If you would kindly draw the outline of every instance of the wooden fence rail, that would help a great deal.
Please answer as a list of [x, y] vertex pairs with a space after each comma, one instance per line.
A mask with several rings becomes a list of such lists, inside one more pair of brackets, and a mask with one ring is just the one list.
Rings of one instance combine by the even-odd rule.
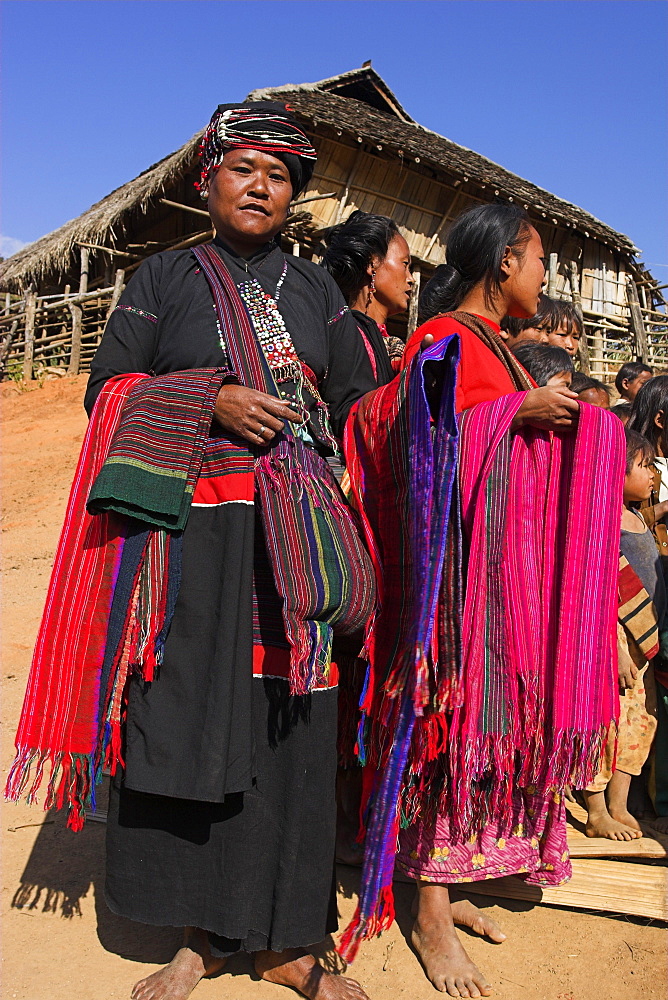
[[[68, 285], [60, 296], [51, 294], [40, 296], [30, 289], [23, 297], [6, 294], [4, 308], [0, 312], [0, 377], [30, 380], [48, 369], [75, 374], [87, 370], [102, 337], [106, 323], [117, 305], [125, 285], [125, 277], [136, 265], [116, 271], [113, 286], [88, 291], [88, 249], [82, 246], [80, 288], [72, 295]], [[668, 370], [668, 315], [654, 307], [645, 305], [648, 297], [628, 278], [626, 285], [626, 302], [622, 305], [617, 301], [602, 301], [597, 309], [590, 308], [581, 300], [579, 267], [574, 261], [565, 261], [566, 271], [570, 280], [570, 297], [583, 318], [585, 334], [581, 343], [579, 362], [581, 370], [609, 382], [613, 380], [620, 366], [627, 361], [641, 359], [657, 370]], [[550, 290], [555, 284], [558, 261], [550, 255]], [[410, 320], [413, 326], [417, 319], [417, 294], [411, 299]]]
[[114, 285], [93, 291], [87, 291], [87, 272], [85, 256], [82, 252], [82, 274], [78, 293], [69, 294], [69, 286], [58, 298], [53, 295], [38, 296], [31, 289], [21, 298], [15, 296], [6, 298], [5, 307], [0, 316], [0, 377], [8, 377], [29, 381], [46, 369], [57, 369], [75, 375], [88, 368], [101, 339], [108, 319], [118, 303], [124, 287], [125, 270], [116, 270]]

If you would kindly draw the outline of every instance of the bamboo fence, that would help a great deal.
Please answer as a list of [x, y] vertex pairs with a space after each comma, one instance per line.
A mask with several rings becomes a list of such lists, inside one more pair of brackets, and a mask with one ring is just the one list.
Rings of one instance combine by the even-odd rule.
[[[78, 291], [72, 292], [69, 285], [60, 293], [39, 296], [31, 289], [21, 296], [7, 292], [0, 318], [0, 377], [28, 381], [45, 373], [76, 374], [87, 371], [100, 342], [108, 319], [120, 299], [127, 275], [135, 269], [138, 263], [116, 271], [113, 285], [88, 291], [88, 271], [90, 248], [81, 246], [81, 273]], [[612, 382], [620, 366], [627, 361], [640, 359], [658, 371], [668, 370], [668, 315], [653, 304], [648, 305], [644, 290], [629, 277], [623, 282], [608, 279], [608, 286], [623, 285], [623, 296], [614, 286], [607, 299], [597, 299], [595, 309], [580, 294], [581, 275], [576, 262], [557, 260], [557, 254], [550, 254], [549, 291], [553, 293], [552, 277], [559, 268], [568, 275], [568, 283], [560, 288], [556, 295], [571, 299], [582, 312], [585, 332], [580, 351], [580, 369], [607, 382]], [[408, 318], [408, 334], [417, 325], [417, 295], [413, 295]], [[198, 243], [211, 236], [207, 231], [192, 238]], [[292, 252], [299, 253], [298, 242]]]

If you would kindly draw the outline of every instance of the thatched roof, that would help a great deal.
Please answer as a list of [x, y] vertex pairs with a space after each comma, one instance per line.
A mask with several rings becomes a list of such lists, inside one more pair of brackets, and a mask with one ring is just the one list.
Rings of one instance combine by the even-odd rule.
[[[292, 85], [253, 91], [248, 97], [255, 100], [285, 97], [316, 137], [323, 127], [340, 135], [345, 132], [364, 142], [430, 168], [439, 174], [485, 186], [488, 195], [512, 200], [544, 215], [547, 220], [567, 225], [630, 256], [638, 252], [629, 238], [615, 231], [580, 208], [555, 196], [479, 155], [415, 123], [386, 84], [369, 65], [316, 83]], [[71, 267], [73, 247], [79, 242], [112, 245], [121, 236], [132, 212], [145, 211], [151, 201], [165, 193], [195, 162], [200, 131], [177, 151], [141, 173], [138, 177], [112, 192], [80, 216], [14, 254], [0, 267], [0, 280], [5, 287], [20, 288]]]
[[546, 218], [564, 223], [629, 255], [634, 255], [639, 252], [631, 240], [577, 206], [554, 195], [509, 171], [483, 156], [460, 145], [408, 119], [403, 121], [349, 97], [342, 97], [335, 93], [328, 80], [318, 84], [289, 85], [252, 92], [252, 99], [273, 99], [286, 96], [297, 113], [309, 121], [316, 134], [319, 126], [326, 125], [339, 132], [345, 131], [372, 145], [422, 163], [440, 173], [447, 173], [461, 180], [468, 180], [485, 186], [488, 191], [505, 199], [511, 198], [517, 203], [546, 214]]

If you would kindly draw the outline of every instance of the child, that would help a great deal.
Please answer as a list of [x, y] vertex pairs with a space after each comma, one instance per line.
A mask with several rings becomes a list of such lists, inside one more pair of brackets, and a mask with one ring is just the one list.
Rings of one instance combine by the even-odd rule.
[[615, 386], [619, 394], [622, 399], [632, 403], [641, 387], [653, 377], [653, 371], [649, 366], [641, 362], [630, 362], [621, 366], [615, 379]]
[[[668, 530], [666, 523], [668, 506], [668, 375], [658, 375], [647, 381], [639, 390], [634, 401], [632, 414], [628, 426], [647, 437], [655, 450], [655, 473], [652, 492], [648, 503], [641, 506], [643, 516], [654, 536], [663, 568], [664, 578], [668, 578]], [[660, 658], [654, 666], [658, 709], [657, 732], [654, 756], [654, 807], [658, 817], [654, 824], [655, 829], [668, 834], [668, 637], [665, 631], [662, 636]]]
[[574, 372], [573, 362], [568, 354], [564, 349], [541, 343], [527, 341], [519, 343], [511, 349], [516, 358], [539, 386], [549, 385], [554, 386], [558, 385], [570, 388]]
[[666, 594], [663, 576], [652, 534], [634, 505], [648, 499], [652, 488], [654, 451], [648, 440], [636, 432], [625, 427], [627, 456], [621, 525], [619, 588], [618, 644], [620, 699], [620, 717], [617, 739], [612, 732], [605, 748], [599, 773], [584, 793], [588, 814], [586, 836], [628, 841], [643, 836], [638, 821], [628, 812], [627, 799], [632, 775], [638, 775], [649, 755], [656, 727], [656, 697], [653, 671], [650, 662], [659, 650], [659, 630], [666, 608]]
[[583, 332], [582, 319], [572, 303], [564, 300], [552, 299], [545, 295], [540, 295], [537, 314], [529, 319], [521, 319], [506, 316], [501, 322], [501, 335], [507, 342], [510, 349], [521, 342], [530, 341], [545, 343], [563, 348], [572, 358], [577, 354], [579, 342]]
[[576, 393], [581, 400], [595, 406], [607, 409], [610, 409], [610, 391], [604, 383], [598, 380], [585, 375], [578, 371], [573, 377], [571, 384], [571, 390]]

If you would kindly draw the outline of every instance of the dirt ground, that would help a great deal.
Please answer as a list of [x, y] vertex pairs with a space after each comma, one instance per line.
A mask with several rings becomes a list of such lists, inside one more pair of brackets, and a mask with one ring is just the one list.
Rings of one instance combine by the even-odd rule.
[[[66, 830], [60, 816], [44, 813], [39, 806], [4, 804], [2, 816], [2, 996], [22, 1000], [99, 1000], [129, 996], [131, 985], [171, 957], [179, 937], [177, 931], [152, 929], [111, 915], [103, 900], [104, 824], [90, 821], [79, 835]], [[2, 562], [5, 581], [2, 680], [2, 783], [11, 762], [13, 740], [54, 551], [86, 422], [81, 403], [86, 378], [52, 380], [23, 392], [11, 384], [1, 384], [3, 464]], [[534, 905], [486, 898], [483, 907], [501, 923], [509, 938], [499, 947], [467, 934], [465, 945], [490, 980], [498, 997], [516, 1000], [633, 1000], [666, 995], [666, 929], [657, 922]], [[407, 942], [413, 887], [396, 885], [398, 921], [383, 937], [366, 945], [351, 970], [375, 1000], [428, 1000], [436, 996]], [[202, 1000], [269, 1000], [288, 995], [284, 989], [257, 980], [247, 959], [238, 957], [218, 978], [200, 983], [194, 995]], [[352, 869], [339, 868], [341, 924], [345, 926], [355, 907], [358, 876]], [[319, 952], [326, 962], [334, 962], [333, 941], [328, 940]]]

